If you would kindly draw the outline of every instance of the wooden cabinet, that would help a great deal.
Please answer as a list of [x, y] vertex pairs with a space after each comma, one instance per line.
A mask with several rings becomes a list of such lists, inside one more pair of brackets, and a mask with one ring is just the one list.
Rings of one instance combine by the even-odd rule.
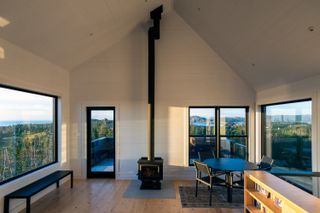
[[267, 213], [271, 212], [278, 213], [305, 212], [316, 213], [320, 212], [320, 199], [312, 195], [265, 171], [245, 171], [244, 176], [245, 185], [244, 190], [244, 212], [259, 213], [265, 212]]

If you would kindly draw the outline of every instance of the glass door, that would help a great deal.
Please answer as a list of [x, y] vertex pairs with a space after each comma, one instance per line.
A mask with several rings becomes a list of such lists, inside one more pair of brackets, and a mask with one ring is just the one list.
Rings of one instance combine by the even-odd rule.
[[87, 178], [106, 177], [115, 177], [115, 107], [87, 107]]

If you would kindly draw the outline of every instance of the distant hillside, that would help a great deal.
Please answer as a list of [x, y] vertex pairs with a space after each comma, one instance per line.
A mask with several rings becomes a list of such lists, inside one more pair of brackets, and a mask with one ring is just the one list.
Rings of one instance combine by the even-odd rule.
[[267, 120], [271, 120], [273, 122], [298, 122], [307, 123], [311, 124], [312, 122], [312, 115], [308, 114], [309, 115], [275, 115], [267, 116], [266, 118]]
[[104, 119], [102, 120], [95, 119], [91, 119], [91, 124], [105, 124], [107, 128], [113, 129], [111, 128], [113, 128], [113, 120]]
[[[192, 124], [196, 123], [195, 124], [207, 123], [208, 122], [206, 118], [205, 117], [197, 116], [191, 116], [190, 119], [190, 123]], [[231, 123], [243, 123], [245, 122], [245, 118], [243, 117], [227, 117], [225, 118], [226, 122]], [[214, 118], [210, 118], [210, 123], [214, 123], [215, 121], [215, 119]]]
[[[190, 118], [190, 122], [193, 123], [207, 123], [207, 118], [199, 116], [191, 116]], [[215, 122], [215, 119], [214, 118], [210, 118], [210, 123]]]

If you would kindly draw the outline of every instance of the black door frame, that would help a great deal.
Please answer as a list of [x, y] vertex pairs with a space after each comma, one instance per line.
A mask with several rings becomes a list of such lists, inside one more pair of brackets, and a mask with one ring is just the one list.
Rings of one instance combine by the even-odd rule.
[[[91, 107], [86, 107], [87, 121], [87, 178], [115, 178], [116, 168], [116, 132], [115, 128], [116, 116], [116, 111], [115, 107], [107, 106], [89, 106]], [[91, 111], [95, 111], [93, 110], [112, 110], [113, 112], [113, 119], [114, 117], [113, 126], [114, 146], [114, 159], [113, 157], [114, 163], [114, 171], [112, 172], [92, 172], [91, 169]]]

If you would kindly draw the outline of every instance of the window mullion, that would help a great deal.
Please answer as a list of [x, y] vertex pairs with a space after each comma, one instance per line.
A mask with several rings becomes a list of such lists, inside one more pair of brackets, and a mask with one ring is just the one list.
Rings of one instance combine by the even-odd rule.
[[220, 155], [220, 140], [221, 142], [220, 137], [220, 109], [218, 106], [215, 111], [216, 111], [216, 116], [215, 114], [216, 120], [215, 128], [216, 134], [216, 144], [217, 156], [219, 159]]

